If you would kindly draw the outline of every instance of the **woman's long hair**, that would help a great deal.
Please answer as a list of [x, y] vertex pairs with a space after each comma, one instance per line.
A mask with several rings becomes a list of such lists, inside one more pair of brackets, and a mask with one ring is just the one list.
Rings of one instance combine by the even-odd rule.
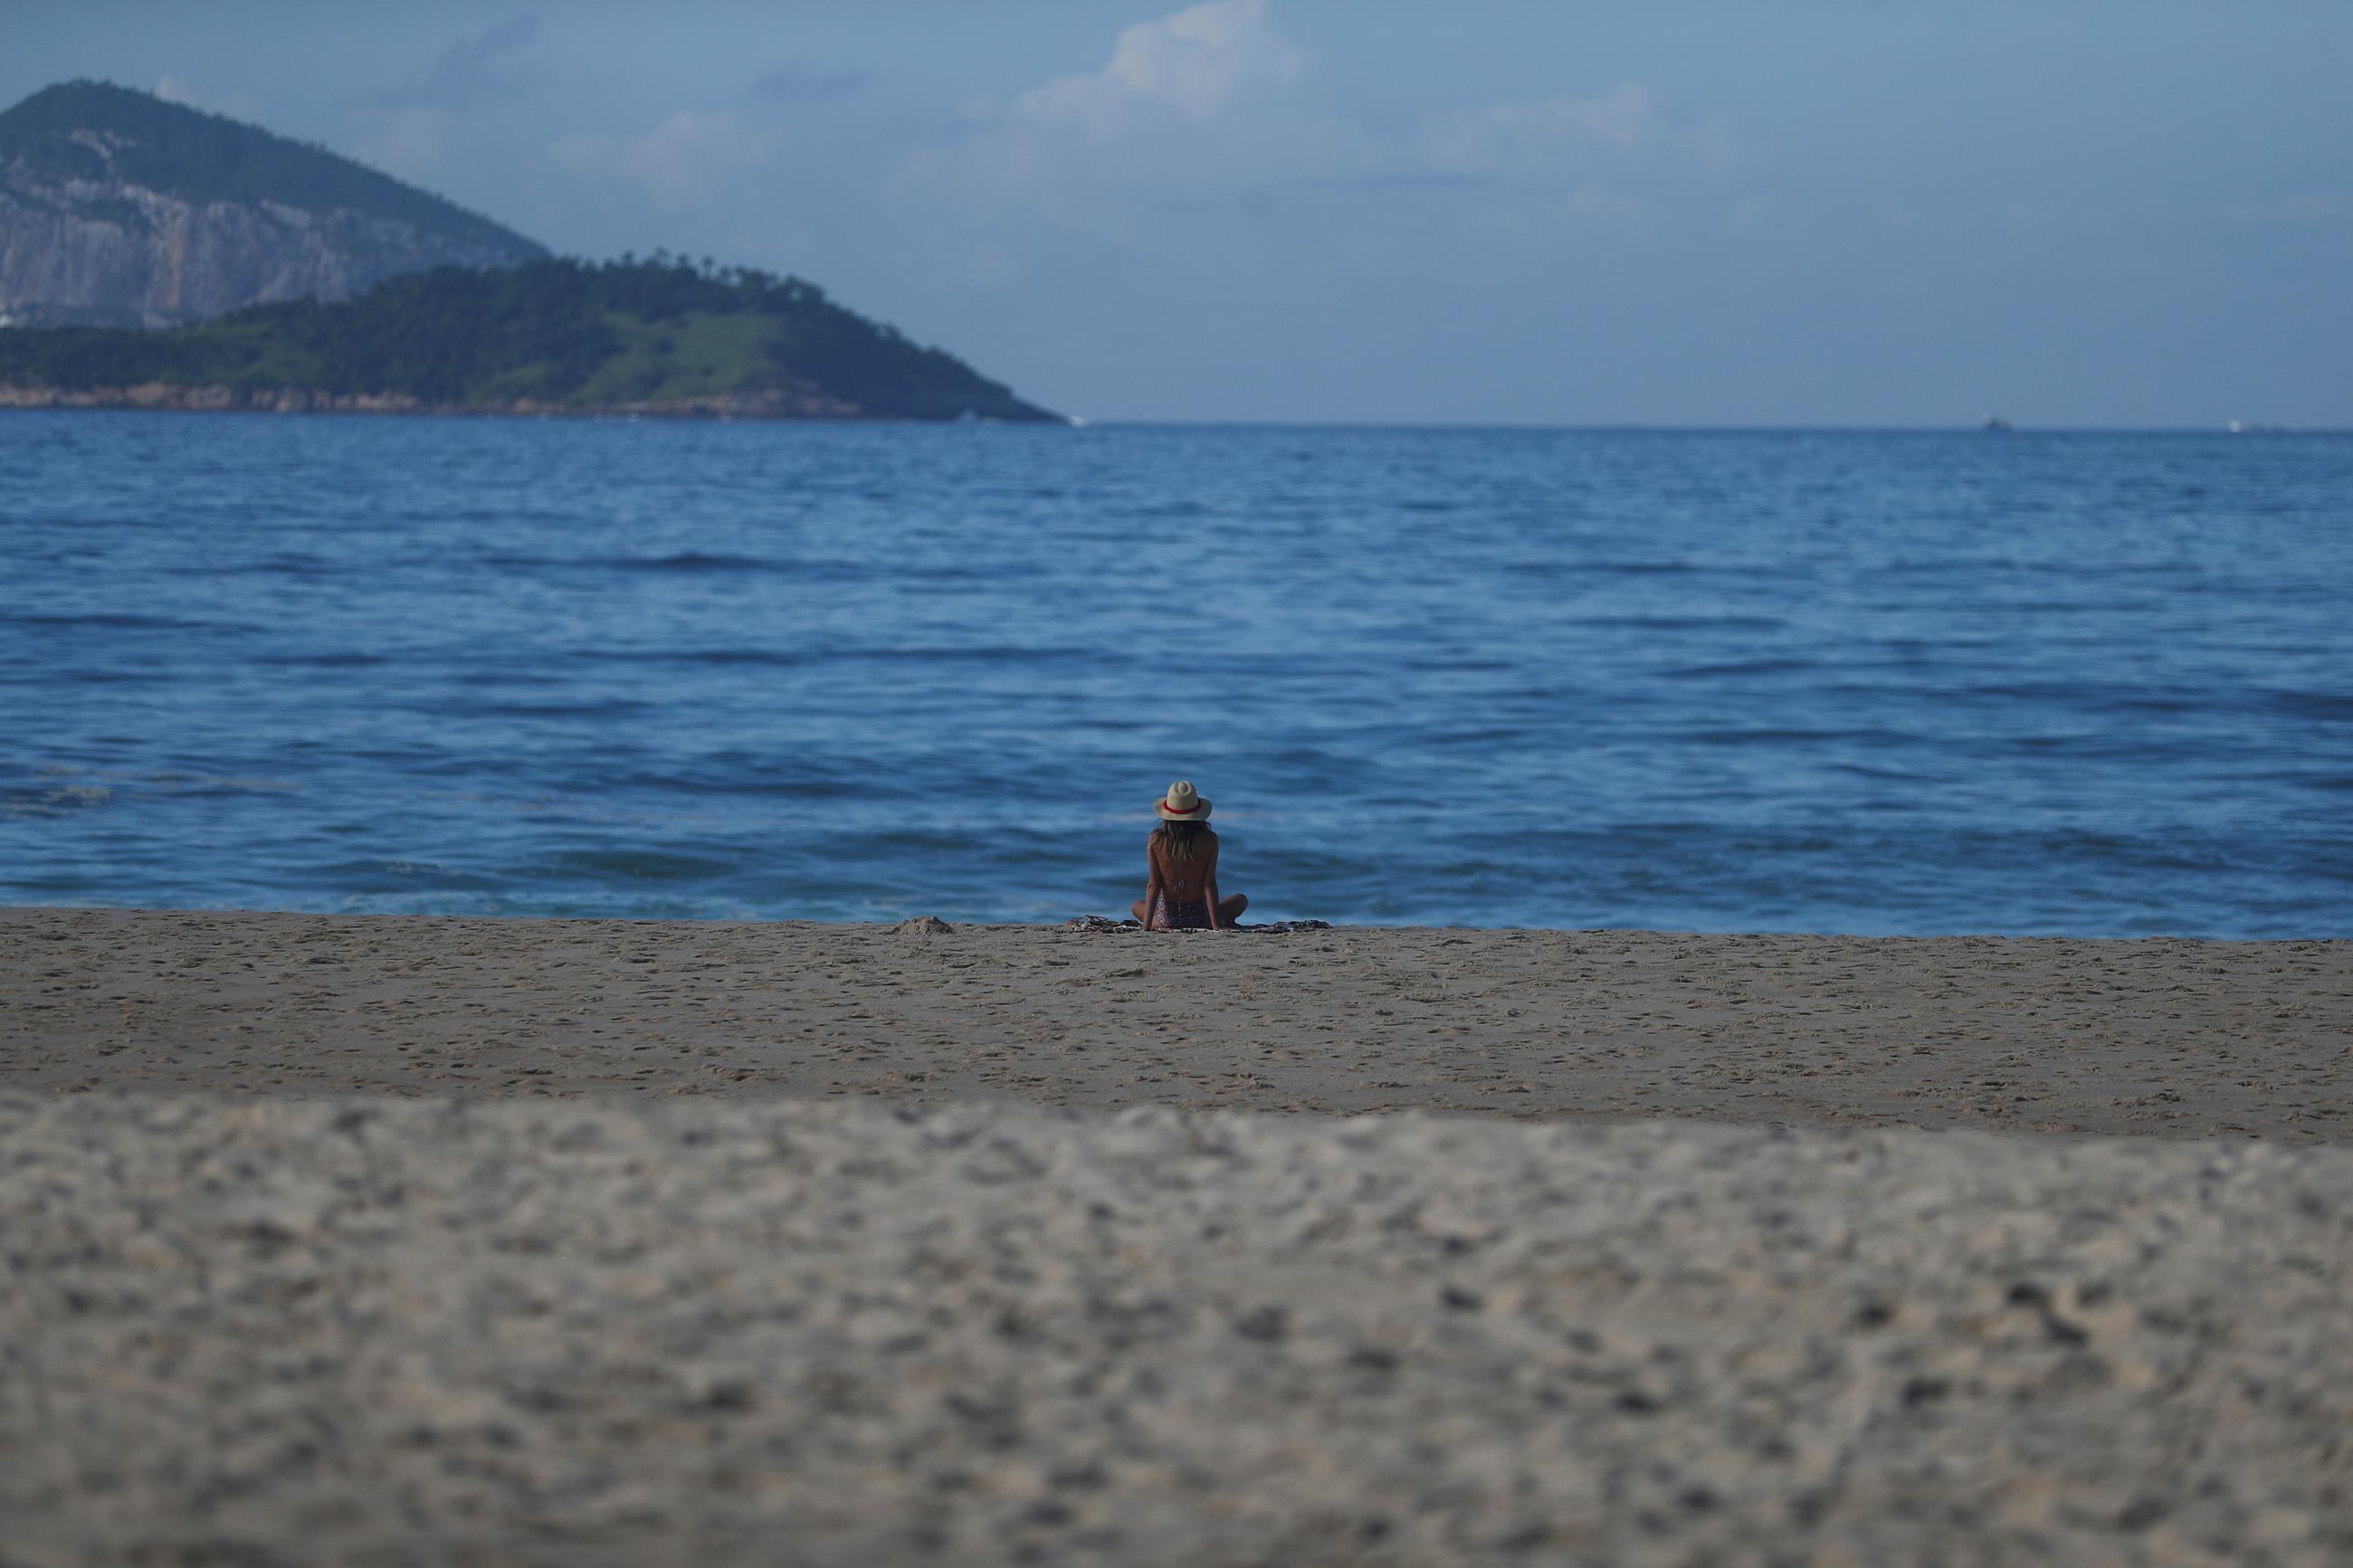
[[1205, 821], [1163, 821], [1155, 830], [1155, 836], [1162, 843], [1167, 854], [1173, 858], [1191, 858], [1198, 853], [1201, 841], [1211, 835]]

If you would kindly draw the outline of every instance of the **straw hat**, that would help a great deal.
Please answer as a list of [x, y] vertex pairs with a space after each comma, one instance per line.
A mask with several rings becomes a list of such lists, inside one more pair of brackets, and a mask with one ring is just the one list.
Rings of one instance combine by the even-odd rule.
[[1190, 781], [1178, 780], [1171, 784], [1165, 798], [1155, 804], [1156, 814], [1165, 822], [1198, 822], [1205, 820], [1211, 813], [1211, 802], [1199, 796]]

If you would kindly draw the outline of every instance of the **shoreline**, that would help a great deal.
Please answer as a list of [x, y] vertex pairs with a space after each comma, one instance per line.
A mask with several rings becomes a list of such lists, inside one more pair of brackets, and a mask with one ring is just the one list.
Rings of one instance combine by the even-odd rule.
[[[819, 395], [771, 390], [583, 405], [525, 398], [487, 403], [438, 402], [403, 393], [351, 394], [301, 387], [245, 388], [216, 384], [195, 385], [147, 383], [123, 386], [69, 388], [0, 384], [0, 410], [372, 415], [430, 417], [735, 420], [793, 422], [955, 424], [958, 419], [873, 414], [846, 401]], [[977, 423], [1067, 425], [1065, 417], [1010, 420], [989, 416]]]
[[[2124, 935], [1983, 931], [1915, 932], [1623, 926], [1515, 925], [1438, 925], [1262, 918], [1254, 905], [1231, 930], [1238, 934], [1398, 933], [1440, 937], [1554, 937], [1736, 941], [1811, 941], [1871, 944], [1936, 943], [2075, 944], [2097, 948], [2166, 943], [2195, 948], [2353, 948], [2353, 935], [2219, 936], [2167, 931]], [[1037, 921], [952, 920], [928, 913], [891, 920], [735, 916], [417, 912], [388, 910], [346, 911], [259, 905], [164, 905], [64, 902], [0, 904], [0, 920], [21, 915], [98, 915], [257, 917], [342, 921], [458, 921], [519, 926], [619, 926], [893, 931], [934, 922], [948, 931], [1012, 932], [1135, 933], [1140, 929], [1132, 914], [1087, 914]], [[146, 778], [139, 773], [79, 769], [74, 776], [107, 781]], [[1190, 929], [1154, 932], [1183, 938], [1219, 934]], [[285, 787], [224, 777], [216, 781], [243, 787]], [[1099, 922], [1086, 932], [1076, 932], [1082, 922]]]
[[1672, 1119], [1752, 1124], [2338, 1142], [2353, 1135], [2353, 942], [1835, 937], [1346, 927], [1220, 937], [908, 921], [896, 926], [18, 908], [0, 914], [0, 1089], [331, 1096], [862, 1098], [920, 1105], [995, 1101], [1112, 1112], [1141, 1106], [1335, 1115], [1420, 1111], [1513, 1121]]

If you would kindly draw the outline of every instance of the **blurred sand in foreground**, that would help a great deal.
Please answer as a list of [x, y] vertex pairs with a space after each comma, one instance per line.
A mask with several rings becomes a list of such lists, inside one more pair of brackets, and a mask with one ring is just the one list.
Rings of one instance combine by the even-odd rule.
[[1383, 930], [1156, 935], [1038, 929], [528, 921], [16, 910], [0, 927], [0, 1564], [902, 1564], [1846, 1563], [2344, 1563], [2353, 1550], [2353, 1148], [2341, 1143], [2353, 1044], [2353, 943], [1924, 940]]
[[262, 1563], [1396, 1565], [1472, 1563], [2341, 1563], [2353, 1558], [2346, 1489], [2353, 1406], [2353, 1149], [1626, 1122], [1543, 1126], [1415, 1116], [1356, 1119], [796, 1103], [158, 1100], [0, 1094], [0, 1511], [10, 1564]]

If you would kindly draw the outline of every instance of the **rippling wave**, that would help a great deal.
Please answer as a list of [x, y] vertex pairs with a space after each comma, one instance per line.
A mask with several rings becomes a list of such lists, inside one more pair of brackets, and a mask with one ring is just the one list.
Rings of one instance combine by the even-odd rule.
[[2353, 438], [2343, 437], [801, 426], [5, 413], [0, 429], [0, 898], [12, 901], [730, 918], [1043, 920], [1123, 908], [1137, 889], [1149, 801], [1181, 774], [1216, 799], [1229, 881], [1266, 917], [1501, 926], [2353, 936]]

